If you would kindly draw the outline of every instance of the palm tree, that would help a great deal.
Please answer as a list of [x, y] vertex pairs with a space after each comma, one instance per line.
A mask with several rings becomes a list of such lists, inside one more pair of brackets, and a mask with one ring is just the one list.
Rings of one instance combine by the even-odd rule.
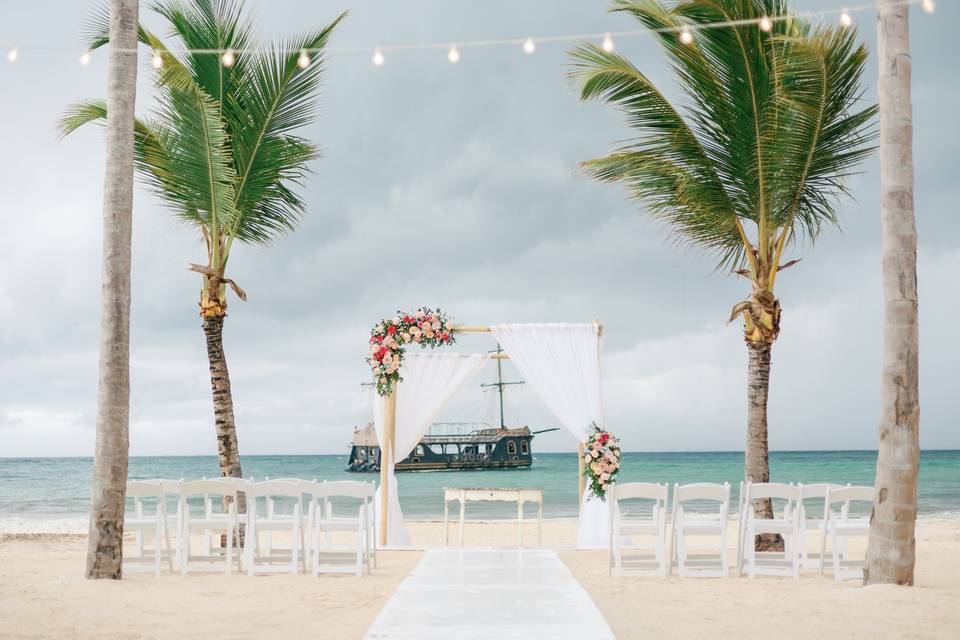
[[137, 65], [138, 0], [112, 0], [108, 14], [110, 37], [116, 44], [109, 53], [107, 97], [111, 115], [107, 122], [106, 159], [104, 183], [100, 349], [95, 454], [92, 478], [92, 498], [86, 567], [86, 578], [122, 578], [122, 554], [125, 495], [127, 475], [130, 383], [129, 370], [130, 277], [134, 159], [134, 117]]
[[[147, 185], [181, 221], [197, 230], [206, 245], [206, 264], [191, 264], [189, 268], [203, 277], [199, 303], [209, 362], [220, 467], [223, 476], [242, 477], [229, 375], [222, 342], [223, 325], [227, 312], [227, 287], [245, 301], [246, 294], [226, 273], [234, 242], [266, 245], [282, 233], [293, 230], [306, 209], [303, 200], [292, 188], [303, 183], [310, 162], [319, 156], [318, 147], [294, 133], [315, 119], [317, 98], [323, 75], [323, 51], [333, 30], [346, 13], [325, 27], [277, 45], [260, 47], [255, 44], [252, 24], [239, 0], [158, 0], [152, 9], [168, 23], [174, 42], [171, 46], [142, 26], [138, 37], [154, 51], [158, 107], [149, 118], [136, 120], [135, 153], [137, 170]], [[106, 105], [98, 100], [73, 104], [60, 123], [64, 135], [89, 122], [107, 118]], [[102, 14], [95, 17], [90, 45], [93, 49], [109, 41]]]
[[[767, 401], [772, 347], [780, 331], [781, 310], [774, 286], [779, 272], [797, 263], [798, 259], [786, 260], [785, 251], [804, 237], [815, 241], [824, 226], [838, 224], [837, 206], [841, 196], [849, 195], [845, 180], [869, 152], [875, 106], [859, 105], [862, 92], [860, 82], [867, 53], [853, 29], [818, 27], [789, 14], [785, 0], [687, 0], [668, 6], [657, 0], [615, 0], [613, 10], [629, 13], [652, 32], [666, 52], [683, 97], [673, 102], [624, 56], [587, 43], [573, 50], [572, 79], [580, 84], [582, 100], [599, 99], [621, 108], [636, 137], [610, 155], [583, 163], [585, 170], [598, 180], [623, 184], [655, 220], [667, 223], [681, 240], [717, 256], [717, 268], [731, 268], [751, 283], [751, 297], [733, 306], [730, 321], [741, 315], [748, 354], [748, 418], [744, 476], [749, 482], [768, 482]], [[758, 541], [758, 548], [770, 548], [781, 543], [774, 538]], [[773, 515], [769, 501], [755, 505], [762, 514]]]
[[864, 576], [864, 583], [890, 583], [912, 585], [914, 581], [916, 500], [919, 456], [918, 311], [916, 260], [917, 244], [913, 196], [911, 71], [908, 32], [909, 6], [890, 0], [879, 0], [877, 25], [879, 65], [881, 198], [881, 218], [883, 237], [883, 284], [885, 304], [884, 361], [882, 380], [882, 408], [874, 503]]

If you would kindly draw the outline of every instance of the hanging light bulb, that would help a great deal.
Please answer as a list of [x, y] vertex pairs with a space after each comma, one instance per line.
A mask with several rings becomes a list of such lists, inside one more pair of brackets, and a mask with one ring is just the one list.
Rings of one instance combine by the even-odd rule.
[[11, 63], [15, 63], [18, 59], [19, 56], [17, 48], [12, 48], [7, 52], [6, 57], [7, 61]]
[[224, 67], [232, 67], [235, 62], [235, 55], [232, 49], [227, 49], [220, 58]]
[[151, 63], [154, 69], [160, 69], [163, 65], [163, 61], [162, 57], [158, 54], [154, 54], [152, 58]]
[[457, 63], [460, 59], [460, 55], [456, 46], [452, 44], [448, 52], [448, 58], [449, 62], [453, 63]]
[[523, 51], [528, 54], [531, 54], [535, 52], [536, 48], [535, 41], [531, 38], [527, 38], [523, 44]]
[[935, 11], [936, 5], [934, 0], [922, 0], [922, 8], [926, 13], [931, 14]]
[[378, 66], [382, 66], [385, 60], [383, 55], [380, 49], [376, 48], [373, 55], [372, 60], [374, 65]]
[[773, 24], [771, 18], [767, 16], [762, 16], [758, 23], [759, 29], [764, 32], [770, 32], [772, 28]]
[[692, 33], [689, 29], [685, 27], [680, 34], [679, 39], [683, 44], [688, 45], [693, 42], [693, 37]]
[[615, 47], [613, 40], [610, 34], [608, 33], [604, 35], [601, 46], [603, 50], [608, 53], [612, 52]]
[[90, 53], [85, 51], [79, 58], [79, 62], [81, 66], [86, 66], [89, 64], [90, 60]]
[[852, 18], [846, 9], [844, 9], [839, 18], [840, 24], [844, 27], [849, 27], [853, 24]]
[[306, 69], [310, 65], [311, 61], [310, 57], [306, 50], [301, 50], [299, 55], [297, 61], [298, 66], [302, 69]]

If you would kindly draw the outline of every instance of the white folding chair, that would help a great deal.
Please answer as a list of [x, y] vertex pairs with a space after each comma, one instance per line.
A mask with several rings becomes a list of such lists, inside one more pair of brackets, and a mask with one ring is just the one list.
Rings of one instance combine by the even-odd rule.
[[[799, 505], [801, 498], [801, 487], [779, 483], [754, 483], [746, 482], [741, 510], [738, 545], [738, 558], [737, 563], [738, 575], [742, 575], [742, 565], [745, 560], [749, 576], [764, 575], [799, 577], [799, 552], [798, 548], [799, 526]], [[784, 542], [784, 552], [756, 551], [755, 537], [762, 534], [779, 534]], [[771, 499], [774, 513], [772, 518], [759, 517], [756, 510], [756, 501]], [[781, 514], [776, 514], [778, 503], [781, 503]]]
[[[609, 507], [610, 538], [609, 543], [609, 561], [610, 575], [641, 575], [666, 577], [669, 564], [666, 551], [666, 528], [668, 488], [667, 484], [641, 483], [637, 482], [611, 486], [606, 495]], [[651, 502], [648, 515], [638, 513], [645, 510], [638, 502], [622, 504], [629, 500]], [[638, 543], [633, 540], [634, 536], [652, 537], [654, 542]], [[624, 568], [624, 555], [626, 555], [628, 567]], [[636, 551], [649, 552], [636, 555]]]
[[[202, 570], [210, 570], [222, 561], [224, 571], [229, 575], [235, 560], [238, 570], [240, 567], [240, 549], [234, 549], [235, 540], [240, 541], [239, 521], [237, 515], [237, 494], [243, 491], [245, 484], [242, 480], [230, 478], [197, 480], [182, 482], [180, 486], [180, 553], [180, 565], [183, 576], [202, 567], [197, 563], [203, 563]], [[192, 553], [191, 535], [197, 531], [203, 535], [203, 554]], [[219, 545], [215, 547], [210, 544], [212, 534], [223, 534], [226, 539], [225, 548], [221, 551]], [[192, 509], [191, 500], [201, 502], [199, 510]], [[223, 506], [225, 498], [230, 501], [225, 513]]]
[[[671, 538], [671, 567], [675, 561], [679, 577], [727, 577], [729, 573], [729, 561], [727, 555], [727, 523], [730, 495], [729, 484], [696, 483], [684, 485], [675, 484], [673, 500], [673, 522]], [[716, 544], [691, 545], [687, 539], [694, 536], [717, 538]], [[694, 502], [706, 503], [707, 511], [694, 511]]]
[[[304, 548], [304, 531], [301, 513], [302, 481], [269, 480], [261, 482], [249, 483], [246, 488], [247, 511], [245, 544], [244, 548], [246, 568], [249, 575], [268, 572], [285, 572], [298, 573]], [[289, 546], [278, 548], [274, 543], [273, 532], [287, 532], [290, 536]], [[291, 510], [287, 513], [278, 508], [278, 499], [291, 504]], [[267, 541], [261, 549], [260, 534], [266, 534]], [[263, 504], [262, 515], [260, 507], [261, 500]]]
[[[838, 488], [829, 487], [826, 493], [824, 509], [824, 531], [821, 544], [820, 563], [820, 574], [824, 572], [827, 539], [830, 539], [833, 576], [837, 580], [862, 578], [863, 561], [854, 561], [850, 559], [846, 543], [853, 536], [869, 537], [870, 521], [869, 515], [858, 517], [850, 517], [850, 508], [853, 503], [866, 503], [867, 514], [872, 507], [874, 496], [874, 488], [867, 486], [849, 486]], [[838, 511], [834, 510], [834, 505], [841, 505]]]
[[[163, 484], [157, 481], [127, 481], [126, 496], [133, 501], [133, 514], [125, 510], [124, 531], [135, 533], [136, 556], [124, 555], [124, 570], [132, 570], [135, 566], [149, 569], [151, 564], [154, 575], [160, 575], [162, 560], [166, 556], [169, 571], [173, 570], [171, 547]], [[152, 554], [145, 553], [144, 534], [151, 534], [153, 538]]]
[[[311, 505], [313, 516], [313, 537], [312, 541], [313, 571], [315, 576], [322, 572], [341, 572], [354, 573], [359, 577], [376, 565], [375, 519], [373, 502], [376, 484], [354, 481], [319, 482], [313, 489]], [[356, 540], [353, 546], [334, 545], [333, 535], [338, 532], [356, 532]], [[336, 514], [335, 502], [351, 501], [349, 515]], [[334, 562], [338, 557], [348, 553], [354, 556], [352, 564]]]
[[826, 493], [829, 488], [840, 489], [841, 485], [827, 483], [801, 484], [801, 501], [799, 506], [798, 525], [798, 545], [800, 553], [800, 564], [802, 569], [818, 569], [820, 565], [820, 556], [809, 552], [809, 533], [817, 534], [816, 543], [821, 543], [824, 530], [824, 521], [822, 517], [824, 506], [807, 504], [813, 501], [818, 501], [825, 506]]

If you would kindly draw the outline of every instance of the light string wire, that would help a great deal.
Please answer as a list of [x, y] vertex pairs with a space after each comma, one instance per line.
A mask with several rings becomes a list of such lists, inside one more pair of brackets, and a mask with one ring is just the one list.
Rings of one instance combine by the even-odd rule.
[[[520, 37], [497, 39], [378, 45], [346, 45], [317, 48], [253, 47], [237, 49], [177, 49], [174, 53], [207, 54], [225, 57], [224, 63], [229, 67], [235, 55], [267, 52], [282, 54], [298, 53], [302, 56], [324, 52], [337, 53], [373, 52], [373, 63], [379, 66], [383, 64], [385, 53], [406, 51], [447, 49], [450, 62], [458, 62], [460, 49], [506, 46], [521, 46], [527, 54], [534, 52], [536, 44], [601, 40], [603, 48], [608, 51], [613, 51], [613, 38], [622, 38], [659, 33], [679, 33], [682, 40], [688, 44], [692, 41], [691, 32], [713, 29], [757, 24], [765, 31], [770, 31], [774, 22], [803, 18], [824, 20], [829, 16], [839, 15], [841, 26], [848, 27], [852, 25], [851, 14], [877, 9], [874, 3], [816, 11], [801, 11], [780, 15], [762, 16], [755, 18], [707, 23], [689, 23], [656, 29], [644, 28], [626, 30], [536, 37]], [[9, 63], [17, 62], [21, 51], [77, 51], [63, 47], [12, 47], [7, 50], [6, 58]], [[896, 0], [885, 4], [889, 6], [898, 6], [920, 4], [926, 13], [934, 13], [935, 0]], [[90, 62], [90, 50], [82, 50], [79, 60], [85, 67]], [[122, 49], [128, 53], [137, 53], [140, 49]]]

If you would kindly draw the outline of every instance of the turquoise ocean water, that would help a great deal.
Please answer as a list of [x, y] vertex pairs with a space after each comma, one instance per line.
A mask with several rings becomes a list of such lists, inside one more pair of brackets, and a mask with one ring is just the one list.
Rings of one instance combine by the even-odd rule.
[[[0, 458], [0, 531], [84, 531], [89, 498], [90, 458]], [[402, 509], [408, 519], [442, 519], [442, 487], [535, 487], [544, 489], [544, 517], [573, 517], [577, 511], [577, 461], [575, 453], [536, 453], [533, 467], [524, 470], [398, 473]], [[688, 482], [730, 482], [735, 495], [742, 474], [743, 452], [684, 452], [674, 453], [625, 453], [621, 481]], [[873, 484], [876, 451], [813, 451], [809, 452], [771, 452], [770, 461], [772, 480], [781, 482]], [[919, 512], [921, 517], [960, 517], [960, 450], [935, 450], [922, 453], [919, 489]], [[245, 477], [290, 477], [326, 480], [345, 479], [379, 480], [379, 474], [346, 473], [346, 455], [305, 455], [301, 456], [248, 456], [241, 459]], [[135, 457], [130, 462], [130, 479], [158, 478], [183, 479], [219, 476], [216, 458], [212, 457]], [[516, 512], [508, 505], [471, 505], [469, 517], [509, 517]]]

